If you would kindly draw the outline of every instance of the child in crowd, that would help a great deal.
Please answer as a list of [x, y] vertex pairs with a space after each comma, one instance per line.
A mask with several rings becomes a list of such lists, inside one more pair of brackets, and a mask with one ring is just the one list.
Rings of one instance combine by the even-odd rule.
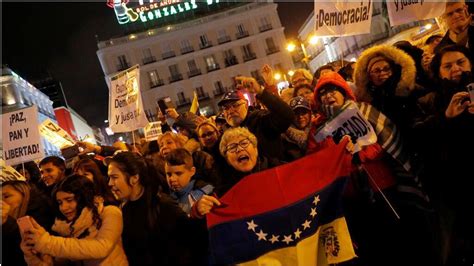
[[196, 182], [195, 178], [196, 174], [196, 168], [194, 167], [192, 155], [187, 150], [182, 148], [178, 148], [168, 153], [165, 158], [165, 169], [167, 182], [171, 192], [170, 193], [171, 197], [177, 200], [182, 210], [190, 216], [191, 210], [194, 203], [200, 199], [203, 195], [207, 195], [213, 192], [214, 188], [212, 185], [208, 184], [200, 188], [196, 187]]

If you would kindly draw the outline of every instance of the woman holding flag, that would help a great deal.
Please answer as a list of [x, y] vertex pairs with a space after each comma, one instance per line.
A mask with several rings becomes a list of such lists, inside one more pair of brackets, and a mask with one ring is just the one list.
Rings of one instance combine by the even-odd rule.
[[[347, 138], [351, 140], [345, 148], [353, 154], [353, 168], [352, 181], [346, 190], [347, 202], [346, 216], [350, 230], [356, 246], [356, 252], [362, 265], [380, 265], [382, 260], [384, 265], [402, 265], [405, 261], [400, 260], [410, 257], [415, 262], [426, 262], [433, 258], [429, 256], [432, 246], [430, 242], [428, 226], [419, 223], [426, 216], [404, 202], [403, 189], [411, 185], [416, 189], [416, 184], [406, 184], [404, 179], [413, 178], [412, 183], [416, 180], [404, 167], [409, 167], [398, 132], [394, 124], [386, 117], [368, 104], [356, 103], [354, 94], [344, 79], [338, 73], [331, 73], [322, 77], [317, 83], [314, 94], [314, 101], [319, 112], [310, 131], [308, 143], [308, 153], [316, 152], [325, 148], [333, 147], [343, 139]], [[420, 217], [419, 221], [412, 220], [404, 221], [410, 217]], [[356, 114], [347, 115], [352, 108]], [[394, 150], [400, 154], [389, 153]]]

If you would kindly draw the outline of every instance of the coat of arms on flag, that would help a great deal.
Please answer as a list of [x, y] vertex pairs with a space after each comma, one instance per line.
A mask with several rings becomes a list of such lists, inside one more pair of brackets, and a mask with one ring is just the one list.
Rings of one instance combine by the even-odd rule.
[[351, 156], [345, 150], [345, 140], [337, 146], [305, 157], [292, 163], [247, 176], [238, 183], [220, 199], [223, 207], [215, 208], [207, 217], [210, 239], [212, 263], [221, 264], [241, 263], [243, 265], [326, 265], [346, 261], [356, 257], [342, 209], [342, 193], [350, 172]]

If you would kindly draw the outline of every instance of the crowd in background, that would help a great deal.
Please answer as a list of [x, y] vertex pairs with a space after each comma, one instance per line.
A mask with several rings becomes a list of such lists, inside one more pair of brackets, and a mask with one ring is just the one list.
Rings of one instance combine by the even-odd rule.
[[[308, 154], [333, 147], [342, 140], [347, 140], [347, 151], [353, 153], [353, 169], [344, 197], [346, 217], [357, 258], [345, 263], [349, 265], [470, 265], [474, 262], [472, 218], [469, 201], [474, 145], [474, 101], [467, 88], [472, 83], [473, 37], [471, 17], [464, 2], [449, 2], [444, 15], [448, 28], [445, 35], [432, 35], [418, 47], [405, 40], [391, 45], [378, 45], [365, 50], [356, 61], [322, 66], [313, 74], [302, 68], [293, 73], [290, 87], [278, 93], [271, 66], [264, 65], [261, 70], [263, 85], [250, 77], [236, 77], [237, 88], [224, 94], [218, 104], [222, 111], [217, 116], [205, 117], [188, 112], [180, 114], [170, 107], [162, 117], [162, 133], [156, 142], [110, 147], [78, 142], [83, 151], [72, 169], [67, 169], [64, 160], [58, 157], [45, 157], [38, 164], [32, 161], [16, 167], [27, 179], [2, 182], [2, 252], [4, 265], [149, 265], [210, 265], [206, 214], [221, 204], [219, 198], [247, 175], [296, 160]], [[355, 145], [350, 135], [335, 135], [318, 142], [313, 135], [348, 105], [356, 105], [377, 133], [377, 141], [354, 153]], [[23, 232], [18, 226], [16, 219], [29, 215], [32, 226]], [[256, 95], [257, 104], [251, 106], [244, 93]]]

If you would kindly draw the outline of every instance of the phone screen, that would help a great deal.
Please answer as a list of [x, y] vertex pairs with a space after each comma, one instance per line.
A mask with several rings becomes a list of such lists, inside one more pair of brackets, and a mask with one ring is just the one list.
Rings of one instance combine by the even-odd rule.
[[472, 83], [466, 86], [468, 91], [470, 95], [470, 100], [472, 104], [474, 101], [474, 83]]

